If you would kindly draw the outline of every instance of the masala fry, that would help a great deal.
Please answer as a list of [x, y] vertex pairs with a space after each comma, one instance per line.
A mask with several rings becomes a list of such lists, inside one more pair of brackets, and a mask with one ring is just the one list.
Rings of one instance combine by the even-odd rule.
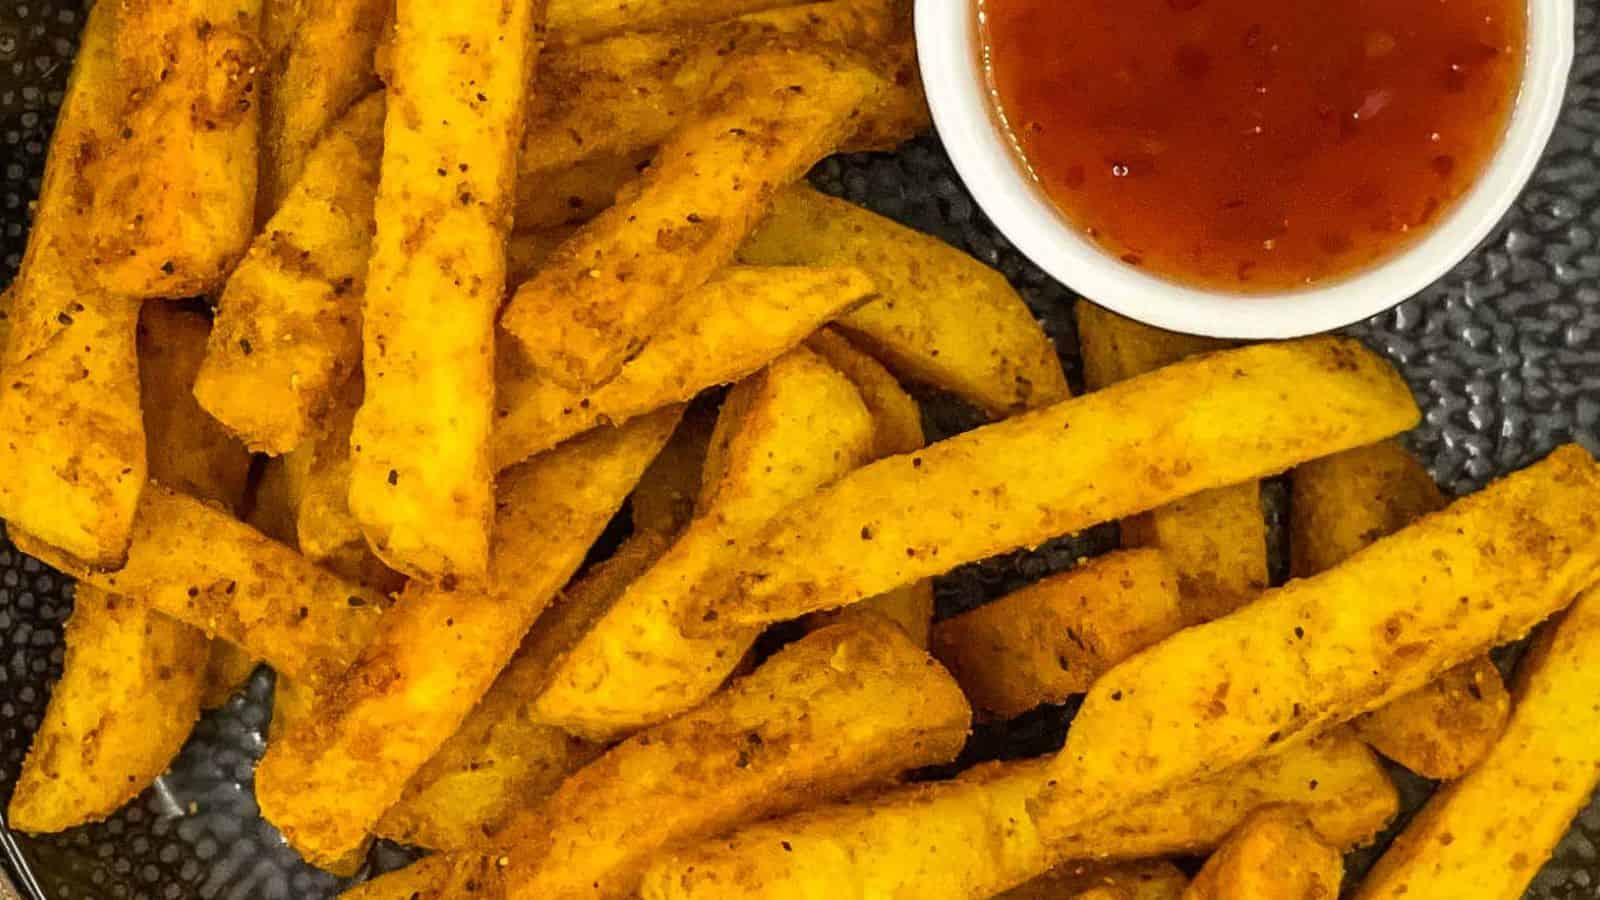
[[1183, 900], [1280, 900], [1284, 898], [1304, 898], [1308, 900], [1333, 900], [1338, 897], [1343, 878], [1343, 860], [1338, 850], [1324, 842], [1301, 810], [1285, 804], [1261, 808], [1244, 820], [1208, 860], [1183, 895]]

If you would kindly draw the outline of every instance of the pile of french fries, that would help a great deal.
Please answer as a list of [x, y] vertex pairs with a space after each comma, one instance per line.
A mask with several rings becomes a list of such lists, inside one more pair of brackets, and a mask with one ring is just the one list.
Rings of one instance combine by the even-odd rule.
[[[363, 0], [181, 0], [95, 3], [62, 110], [21, 275], [0, 304], [0, 512], [16, 545], [79, 579], [64, 668], [8, 809], [12, 826], [47, 833], [106, 817], [168, 766], [198, 716], [263, 661], [278, 675], [273, 721], [254, 785], [262, 812], [308, 862], [342, 875], [356, 872], [376, 836], [436, 852], [348, 892], [358, 898], [1229, 898], [1338, 896], [1344, 850], [1372, 841], [1396, 814], [1398, 796], [1373, 751], [1444, 785], [1355, 890], [1356, 898], [1517, 898], [1600, 780], [1600, 465], [1575, 446], [1451, 503], [1394, 438], [1419, 420], [1410, 391], [1389, 365], [1353, 341], [1330, 337], [1244, 347], [1159, 332], [1082, 302], [1077, 317], [1089, 392], [1073, 399], [1053, 345], [1003, 277], [952, 248], [804, 186], [807, 169], [834, 152], [891, 147], [927, 128], [903, 0], [501, 0], [499, 4]], [[1125, 547], [934, 624], [932, 580], [953, 568], [1116, 520]], [[1007, 718], [1084, 695], [1061, 751], [928, 781], [907, 776], [958, 757], [975, 717]], [[1270, 587], [1260, 479], [1291, 471], [1293, 582]], [[929, 444], [908, 383], [962, 398], [990, 424]], [[1486, 653], [1546, 622], [1509, 690]], [[619, 513], [632, 530], [609, 557], [585, 563]], [[757, 640], [778, 625], [795, 639], [771, 653]], [[211, 316], [169, 300], [209, 297]]]

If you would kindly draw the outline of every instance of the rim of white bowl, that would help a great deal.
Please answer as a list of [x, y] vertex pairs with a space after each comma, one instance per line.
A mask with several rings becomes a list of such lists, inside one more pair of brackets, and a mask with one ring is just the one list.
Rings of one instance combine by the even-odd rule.
[[1168, 281], [1120, 261], [1077, 231], [1061, 214], [1026, 170], [998, 120], [982, 65], [976, 0], [916, 0], [915, 23], [920, 68], [936, 128], [958, 173], [991, 221], [1024, 255], [1075, 292], [1118, 313], [1169, 330], [1219, 337], [1250, 339], [1290, 338], [1335, 329], [1373, 316], [1418, 293], [1445, 274], [1487, 237], [1521, 193], [1534, 171], [1559, 117], [1574, 53], [1574, 0], [1528, 0], [1524, 74], [1503, 141], [1474, 185], [1428, 233], [1389, 258], [1337, 281], [1291, 292], [1250, 294], [1205, 290]]

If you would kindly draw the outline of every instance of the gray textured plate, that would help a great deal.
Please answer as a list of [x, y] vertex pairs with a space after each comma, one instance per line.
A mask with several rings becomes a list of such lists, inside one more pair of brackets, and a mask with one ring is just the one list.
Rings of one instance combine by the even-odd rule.
[[[1401, 366], [1427, 412], [1411, 440], [1444, 486], [1467, 492], [1573, 438], [1600, 452], [1600, 61], [1595, 0], [1580, 0], [1578, 57], [1564, 117], [1542, 166], [1514, 211], [1481, 249], [1434, 287], [1390, 312], [1350, 329]], [[18, 838], [22, 854], [50, 898], [227, 898], [231, 900], [309, 900], [333, 896], [340, 882], [302, 865], [258, 815], [251, 793], [252, 766], [262, 750], [272, 677], [263, 670], [226, 707], [206, 717], [168, 775], [105, 823], [42, 839]], [[1056, 340], [1073, 377], [1077, 377], [1070, 294], [1022, 258], [986, 221], [960, 185], [935, 139], [923, 138], [897, 153], [828, 160], [813, 176], [818, 185], [960, 246], [1011, 277]], [[0, 0], [0, 279], [9, 282], [20, 256], [49, 131], [82, 19], [80, 1]], [[0, 540], [0, 800], [6, 799], [62, 661], [61, 625], [72, 606], [70, 583]], [[1105, 549], [1115, 534], [1103, 529], [1032, 552], [969, 567], [940, 580], [940, 611], [946, 615], [1068, 564], [1085, 551]], [[1538, 899], [1600, 898], [1600, 807], [1585, 811], [1529, 894]], [[966, 759], [1040, 753], [1061, 740], [1070, 709], [1049, 709], [976, 735]], [[943, 434], [973, 424], [961, 410], [936, 400], [927, 406], [931, 426]], [[379, 847], [370, 861], [373, 869], [391, 868], [409, 857], [397, 848]], [[1425, 797], [1430, 784], [1396, 772], [1411, 807]], [[1370, 852], [1351, 860], [1357, 870], [1370, 861]]]

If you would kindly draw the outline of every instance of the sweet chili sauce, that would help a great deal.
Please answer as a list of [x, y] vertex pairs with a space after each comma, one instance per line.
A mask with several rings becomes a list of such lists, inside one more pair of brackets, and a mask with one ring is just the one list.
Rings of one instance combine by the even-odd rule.
[[979, 8], [986, 65], [997, 106], [1026, 164], [1065, 216], [1115, 255], [1164, 278], [1209, 288], [1253, 292], [1293, 289], [1346, 275], [1384, 258], [1424, 232], [1472, 185], [1501, 139], [1521, 78], [1525, 21], [1524, 0], [983, 0]]

